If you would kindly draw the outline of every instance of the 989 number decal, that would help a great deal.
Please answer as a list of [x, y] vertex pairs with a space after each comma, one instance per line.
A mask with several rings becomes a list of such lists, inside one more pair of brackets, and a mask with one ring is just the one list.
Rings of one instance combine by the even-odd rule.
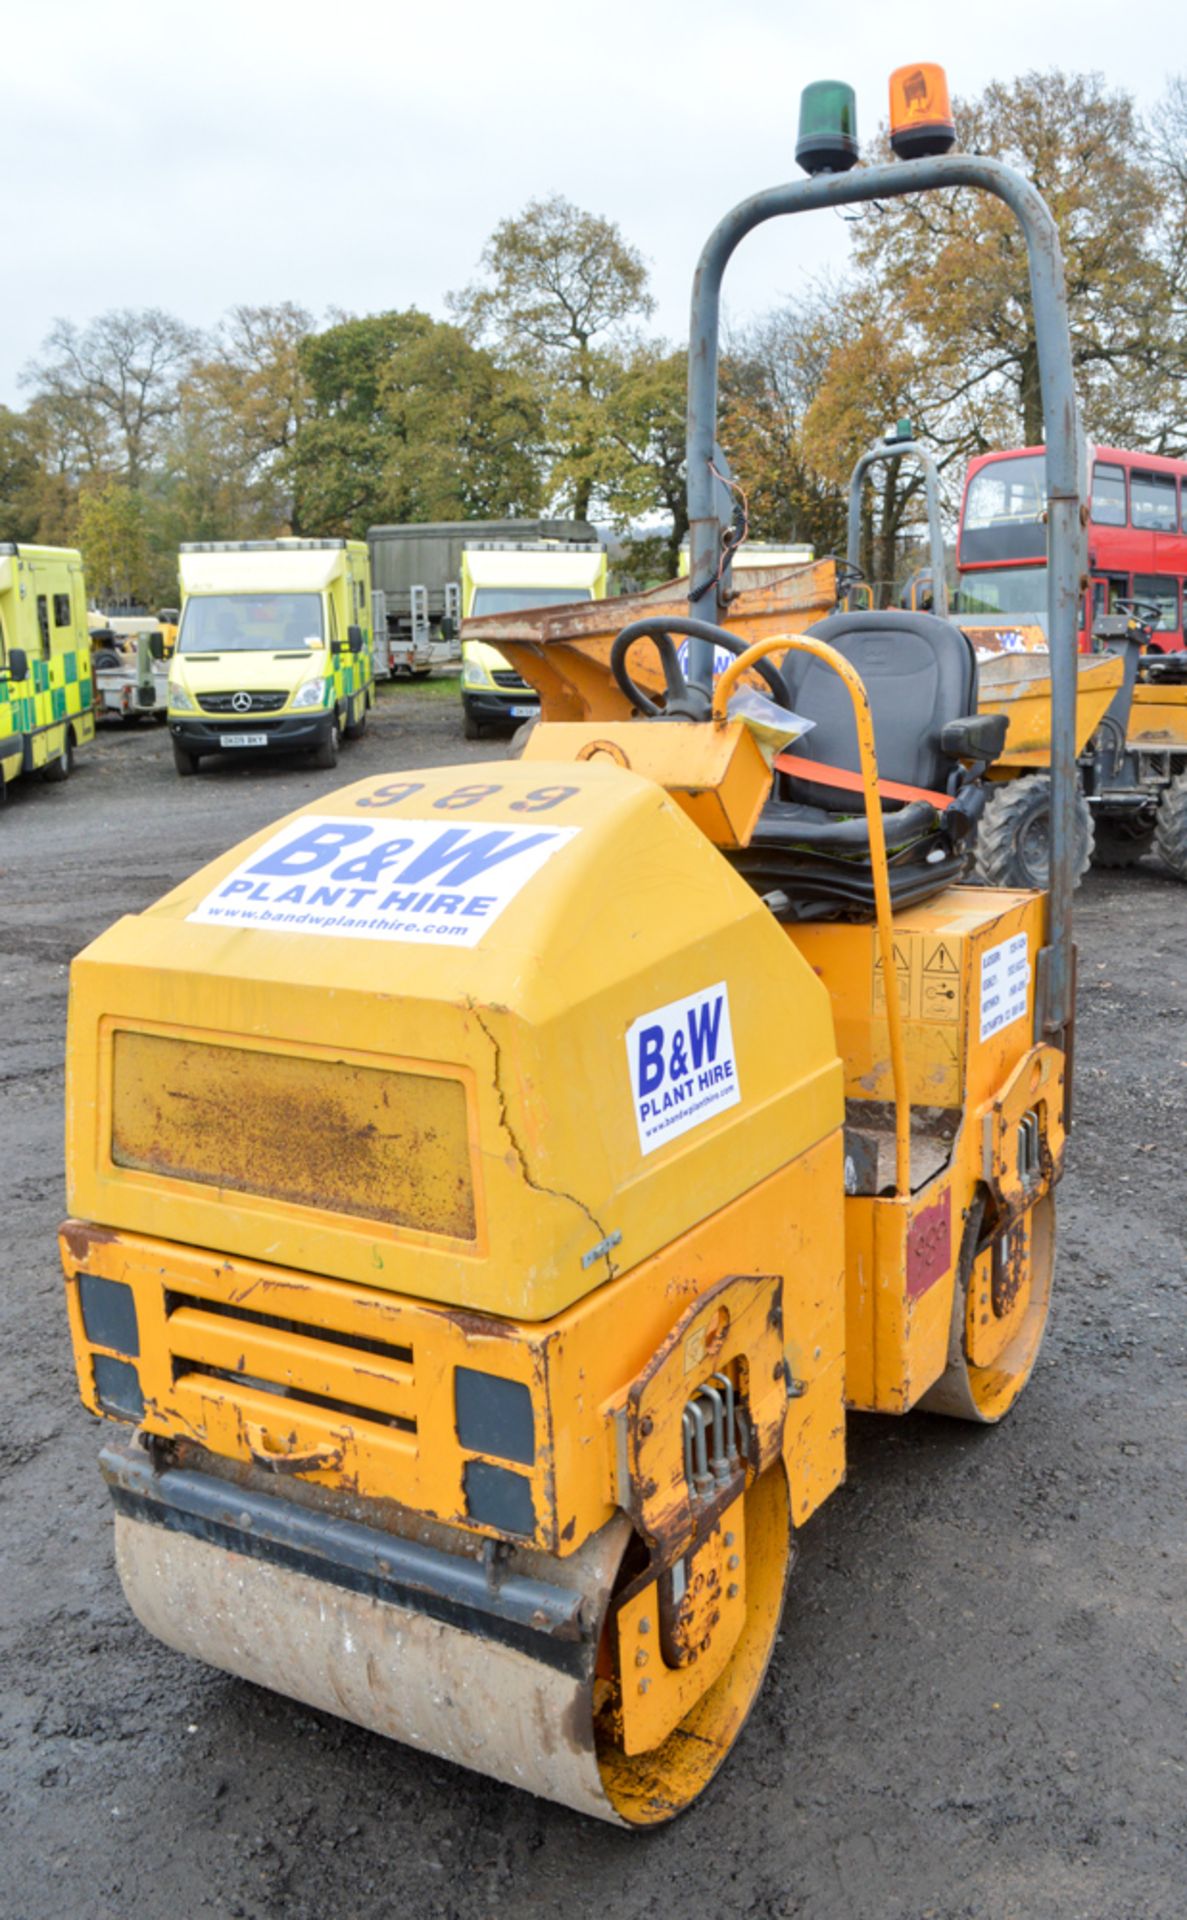
[[[434, 810], [448, 812], [467, 810], [505, 791], [501, 783], [475, 783], [458, 787], [438, 796], [429, 803]], [[570, 785], [552, 785], [535, 789], [509, 802], [509, 811], [516, 813], [538, 813], [551, 811], [579, 793], [578, 787]], [[423, 781], [386, 782], [358, 799], [356, 805], [362, 809], [393, 808], [425, 790]]]

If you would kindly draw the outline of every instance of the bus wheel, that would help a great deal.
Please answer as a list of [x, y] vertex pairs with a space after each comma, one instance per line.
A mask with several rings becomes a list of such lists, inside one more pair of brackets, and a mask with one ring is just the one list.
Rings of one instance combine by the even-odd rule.
[[[976, 875], [990, 886], [1045, 890], [1050, 880], [1050, 780], [1046, 774], [1023, 777], [992, 789], [978, 824], [975, 847]], [[1072, 857], [1073, 885], [1077, 885], [1089, 866], [1094, 842], [1093, 819], [1083, 794], [1076, 789]]]
[[74, 762], [73, 742], [68, 728], [63, 750], [43, 767], [42, 776], [46, 782], [56, 783], [66, 780], [72, 771]]
[[1167, 787], [1159, 803], [1154, 840], [1155, 852], [1175, 877], [1187, 881], [1187, 774], [1182, 774]]

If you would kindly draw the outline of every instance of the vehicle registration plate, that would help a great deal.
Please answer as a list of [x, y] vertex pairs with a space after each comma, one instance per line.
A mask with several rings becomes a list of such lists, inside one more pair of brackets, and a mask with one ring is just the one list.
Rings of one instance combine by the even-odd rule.
[[537, 705], [513, 705], [510, 709], [510, 717], [519, 719], [536, 717], [540, 711]]
[[227, 749], [241, 747], [265, 747], [268, 743], [268, 736], [263, 733], [236, 732], [219, 736], [220, 748]]

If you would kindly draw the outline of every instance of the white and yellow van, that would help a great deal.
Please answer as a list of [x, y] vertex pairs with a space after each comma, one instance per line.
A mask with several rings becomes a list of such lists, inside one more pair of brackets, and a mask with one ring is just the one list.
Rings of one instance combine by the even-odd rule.
[[602, 545], [585, 542], [482, 542], [462, 549], [462, 695], [465, 738], [478, 739], [486, 728], [507, 731], [539, 715], [539, 693], [514, 670], [497, 648], [475, 637], [467, 637], [466, 622], [489, 615], [601, 599], [607, 594], [607, 555]]
[[0, 802], [9, 783], [23, 773], [40, 772], [47, 781], [65, 780], [73, 766], [75, 748], [94, 738], [93, 686], [85, 584], [81, 556], [76, 550], [0, 543]]
[[170, 670], [168, 720], [178, 774], [195, 774], [202, 757], [225, 751], [311, 752], [318, 767], [336, 765], [340, 740], [360, 737], [373, 701], [370, 568], [365, 542], [293, 538], [264, 542], [186, 544], [180, 550], [181, 622]]

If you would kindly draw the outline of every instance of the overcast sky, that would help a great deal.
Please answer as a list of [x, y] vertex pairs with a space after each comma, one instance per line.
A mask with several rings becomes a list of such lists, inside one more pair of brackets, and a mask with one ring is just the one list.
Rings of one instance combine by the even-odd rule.
[[[793, 176], [798, 92], [811, 78], [842, 77], [855, 85], [863, 137], [885, 116], [887, 74], [908, 60], [940, 60], [956, 94], [1037, 66], [1101, 70], [1152, 111], [1172, 70], [1187, 68], [1181, 0], [1148, 0], [1132, 10], [1108, 0], [992, 0], [976, 6], [871, 0], [810, 6], [798, 0], [638, 0], [578, 8], [559, 0], [358, 0], [335, 8], [317, 0], [209, 0], [181, 6], [141, 0], [42, 0], [7, 9], [0, 149], [9, 230], [0, 318], [0, 402], [23, 404], [17, 377], [58, 315], [82, 323], [110, 307], [160, 305], [193, 325], [209, 326], [232, 304], [294, 300], [318, 314], [418, 305], [440, 316], [446, 292], [472, 278], [484, 240], [500, 220], [552, 191], [615, 221], [651, 263], [659, 328], [673, 340], [684, 337], [692, 266], [710, 226], [738, 198]], [[845, 259], [845, 227], [835, 213], [769, 227], [746, 241], [726, 278], [729, 312], [739, 320], [793, 294], [802, 274]]]

